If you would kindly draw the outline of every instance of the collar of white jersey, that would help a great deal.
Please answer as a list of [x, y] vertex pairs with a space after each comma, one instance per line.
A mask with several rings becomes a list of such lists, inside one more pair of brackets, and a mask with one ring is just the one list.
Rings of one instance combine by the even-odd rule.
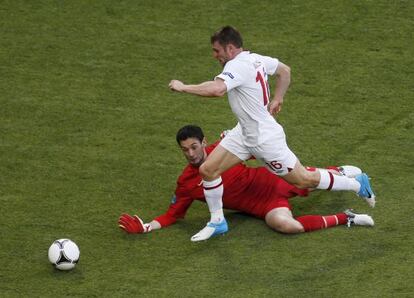
[[250, 51], [244, 50], [246, 51], [243, 51], [236, 55], [234, 59], [238, 58], [242, 58], [242, 57], [250, 54]]

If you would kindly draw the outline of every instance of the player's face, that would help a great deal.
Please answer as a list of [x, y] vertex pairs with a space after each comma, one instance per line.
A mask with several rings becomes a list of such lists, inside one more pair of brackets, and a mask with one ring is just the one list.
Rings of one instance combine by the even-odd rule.
[[218, 60], [220, 64], [224, 67], [225, 64], [230, 60], [231, 60], [231, 53], [228, 45], [224, 47], [219, 44], [219, 42], [215, 41], [212, 45], [213, 54], [214, 58]]
[[189, 163], [194, 166], [200, 166], [204, 161], [206, 157], [205, 146], [206, 145], [205, 141], [201, 142], [198, 139], [194, 138], [188, 138], [188, 139], [181, 141], [180, 142], [180, 146], [183, 153]]

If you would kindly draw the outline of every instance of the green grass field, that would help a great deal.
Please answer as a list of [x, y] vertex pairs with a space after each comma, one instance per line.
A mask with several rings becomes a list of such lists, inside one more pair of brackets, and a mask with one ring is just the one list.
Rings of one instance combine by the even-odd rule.
[[[84, 296], [89, 297], [289, 297], [414, 297], [413, 219], [414, 73], [413, 53], [414, 5], [412, 1], [216, 1], [18, 1], [2, 0], [0, 8], [0, 297]], [[245, 48], [278, 58], [292, 67], [292, 80], [279, 121], [285, 128], [289, 145], [306, 165], [356, 164], [369, 173], [378, 198], [377, 207], [372, 210], [352, 193], [314, 193], [307, 199], [292, 199], [295, 214], [332, 214], [350, 207], [371, 214], [377, 223], [374, 228], [347, 228], [343, 226], [318, 232], [287, 236], [271, 231], [263, 221], [233, 212], [226, 213], [231, 230], [226, 236], [195, 244], [189, 238], [209, 220], [207, 206], [196, 202], [185, 219], [169, 228], [144, 235], [126, 235], [117, 228], [117, 218], [123, 212], [136, 213], [148, 221], [166, 210], [185, 161], [175, 143], [175, 133], [183, 125], [193, 123], [202, 126], [209, 140], [214, 141], [223, 129], [232, 128], [236, 122], [225, 98], [210, 100], [170, 92], [167, 86], [172, 78], [194, 83], [211, 79], [220, 72], [220, 65], [212, 58], [209, 41], [210, 34], [227, 23], [236, 26], [244, 36]], [[69, 272], [56, 271], [47, 261], [47, 249], [54, 240], [63, 237], [73, 239], [80, 246], [81, 258], [76, 268]]]

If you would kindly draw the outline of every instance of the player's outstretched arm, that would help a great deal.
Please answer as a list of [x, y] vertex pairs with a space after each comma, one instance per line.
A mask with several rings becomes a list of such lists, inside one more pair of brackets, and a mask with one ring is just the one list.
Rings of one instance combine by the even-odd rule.
[[285, 93], [286, 93], [290, 84], [290, 67], [286, 65], [281, 62], [279, 62], [276, 72], [276, 87], [274, 97], [268, 107], [270, 114], [274, 115], [274, 114], [280, 113], [283, 102]]
[[156, 229], [160, 229], [161, 227], [160, 223], [158, 221], [154, 220], [149, 223], [144, 223], [138, 215], [131, 216], [131, 215], [125, 213], [121, 215], [118, 221], [118, 223], [119, 227], [128, 233], [135, 233], [133, 234], [142, 233], [146, 233], [151, 232], [151, 231]]
[[173, 80], [169, 83], [169, 87], [172, 91], [188, 93], [205, 97], [220, 97], [224, 95], [227, 91], [227, 87], [222, 79], [217, 79], [213, 81], [207, 81], [197, 85], [187, 85], [182, 82], [178, 80]]

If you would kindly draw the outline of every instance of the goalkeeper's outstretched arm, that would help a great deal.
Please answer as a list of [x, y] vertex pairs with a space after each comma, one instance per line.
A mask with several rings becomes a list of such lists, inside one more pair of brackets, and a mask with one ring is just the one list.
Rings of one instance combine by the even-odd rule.
[[144, 223], [141, 218], [137, 215], [133, 215], [133, 216], [124, 213], [120, 217], [118, 221], [118, 223], [119, 227], [128, 233], [136, 234], [143, 233], [148, 233], [152, 231], [153, 230], [160, 229], [161, 225], [158, 221], [154, 220], [149, 223]]

